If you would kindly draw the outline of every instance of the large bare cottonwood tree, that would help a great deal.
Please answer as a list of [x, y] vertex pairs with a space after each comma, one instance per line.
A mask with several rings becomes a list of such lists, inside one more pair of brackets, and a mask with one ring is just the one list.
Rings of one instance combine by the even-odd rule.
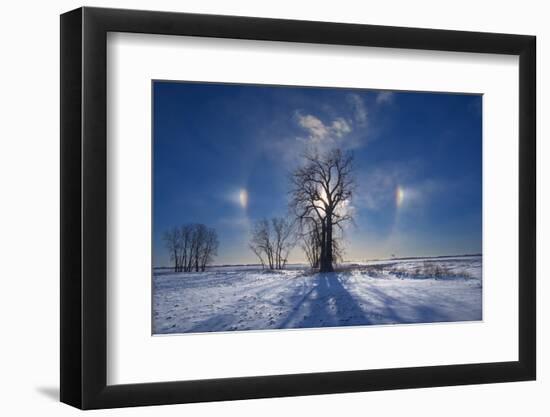
[[333, 149], [323, 152], [316, 150], [311, 150], [305, 153], [303, 165], [296, 169], [292, 175], [291, 207], [295, 214], [300, 225], [304, 238], [303, 248], [312, 265], [318, 267], [320, 272], [332, 272], [334, 263], [341, 250], [341, 245], [336, 238], [336, 228], [341, 231], [344, 223], [352, 220], [352, 216], [348, 208], [355, 186], [352, 174], [353, 162], [353, 156], [339, 149]]

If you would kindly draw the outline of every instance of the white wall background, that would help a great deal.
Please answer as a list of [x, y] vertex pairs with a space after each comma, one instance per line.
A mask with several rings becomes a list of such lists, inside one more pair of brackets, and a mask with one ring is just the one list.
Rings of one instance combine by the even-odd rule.
[[[1, 57], [0, 122], [0, 187], [2, 198], [0, 206], [0, 314], [2, 338], [0, 345], [0, 409], [4, 415], [76, 415], [78, 411], [58, 402], [59, 270], [59, 14], [82, 5], [79, 1], [60, 0], [55, 2], [26, 1], [3, 4], [0, 28]], [[547, 281], [550, 269], [544, 258], [550, 252], [550, 222], [541, 214], [550, 211], [550, 191], [546, 185], [550, 180], [550, 168], [542, 162], [550, 162], [550, 147], [542, 141], [549, 129], [543, 116], [550, 88], [543, 72], [549, 73], [550, 34], [544, 2], [534, 0], [481, 2], [474, 0], [447, 2], [423, 0], [409, 1], [313, 1], [195, 0], [182, 1], [159, 0], [88, 1], [85, 5], [317, 20], [531, 34], [538, 36], [538, 155], [539, 265], [538, 272], [539, 326], [539, 379], [535, 382], [291, 398], [99, 411], [97, 415], [163, 415], [231, 416], [316, 414], [321, 415], [345, 414], [358, 415], [372, 414], [417, 416], [520, 415], [541, 416], [548, 412], [547, 393], [550, 389], [550, 362], [547, 357], [550, 340], [550, 328], [546, 322], [550, 315], [549, 303], [543, 303], [550, 295], [550, 286]]]

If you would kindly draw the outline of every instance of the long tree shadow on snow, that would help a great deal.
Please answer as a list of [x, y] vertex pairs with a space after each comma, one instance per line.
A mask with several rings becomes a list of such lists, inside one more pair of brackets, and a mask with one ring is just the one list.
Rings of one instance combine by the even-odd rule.
[[358, 325], [367, 325], [372, 324], [366, 314], [354, 298], [342, 284], [337, 273], [321, 273], [317, 275], [313, 285], [302, 297], [300, 301], [294, 306], [291, 314], [279, 324], [279, 328], [299, 328], [330, 327]]
[[[452, 321], [442, 312], [420, 300], [417, 299], [412, 302], [408, 298], [407, 294], [402, 293], [400, 297], [392, 296], [373, 285], [369, 285], [368, 290], [369, 294], [376, 299], [376, 307], [372, 305], [373, 314], [375, 318], [372, 324], [401, 324], [424, 323]], [[383, 305], [382, 309], [379, 305]]]

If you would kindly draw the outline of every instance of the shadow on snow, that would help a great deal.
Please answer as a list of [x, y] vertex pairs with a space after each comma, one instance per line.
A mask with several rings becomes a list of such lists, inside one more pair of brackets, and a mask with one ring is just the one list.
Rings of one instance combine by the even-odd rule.
[[[301, 328], [347, 326], [352, 325], [365, 325], [372, 324], [366, 314], [354, 298], [342, 284], [340, 279], [337, 273], [318, 273], [312, 287], [306, 290], [294, 307], [291, 314], [279, 324], [278, 328]], [[300, 293], [293, 297], [300, 297]]]

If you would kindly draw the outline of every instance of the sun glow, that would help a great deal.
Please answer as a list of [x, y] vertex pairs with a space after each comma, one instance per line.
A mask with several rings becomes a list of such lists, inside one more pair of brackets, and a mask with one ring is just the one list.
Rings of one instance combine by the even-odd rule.
[[320, 208], [318, 211], [321, 216], [324, 217], [324, 208], [328, 205], [328, 201], [327, 194], [324, 189], [324, 188], [321, 187], [317, 194], [318, 198], [314, 203], [318, 208]]
[[242, 208], [246, 208], [248, 204], [248, 193], [246, 189], [241, 189], [239, 192], [239, 202]]
[[328, 199], [327, 194], [324, 188], [321, 187], [319, 194], [320, 202], [324, 204], [324, 205], [328, 204]]
[[405, 193], [404, 189], [400, 186], [397, 186], [395, 194], [396, 206], [399, 207], [402, 205], [405, 197]]

